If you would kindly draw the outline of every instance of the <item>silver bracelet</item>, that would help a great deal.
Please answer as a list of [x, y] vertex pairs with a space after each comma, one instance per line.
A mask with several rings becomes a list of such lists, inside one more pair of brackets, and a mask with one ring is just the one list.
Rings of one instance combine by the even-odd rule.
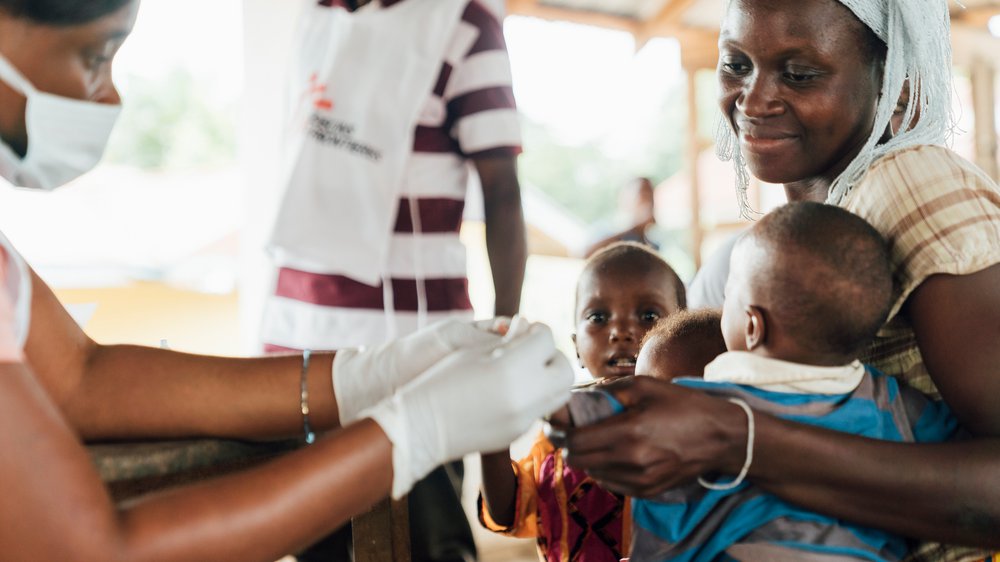
[[753, 457], [753, 449], [755, 437], [755, 424], [752, 410], [744, 400], [733, 397], [727, 400], [741, 407], [747, 415], [748, 423], [748, 433], [745, 463], [735, 479], [730, 482], [723, 484], [717, 484], [709, 482], [700, 476], [697, 481], [700, 485], [708, 489], [722, 491], [734, 489], [744, 481], [748, 473], [752, 463]]
[[315, 433], [312, 431], [309, 419], [308, 392], [308, 388], [307, 384], [308, 378], [308, 372], [311, 355], [311, 350], [305, 349], [302, 354], [302, 364], [300, 382], [300, 408], [303, 420], [304, 439], [306, 444], [312, 444], [315, 440]]

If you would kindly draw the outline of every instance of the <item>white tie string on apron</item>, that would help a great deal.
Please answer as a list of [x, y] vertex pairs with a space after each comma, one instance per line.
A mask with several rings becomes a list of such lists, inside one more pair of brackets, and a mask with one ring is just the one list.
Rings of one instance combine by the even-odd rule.
[[416, 195], [412, 195], [408, 198], [413, 234], [413, 252], [415, 285], [417, 300], [417, 328], [422, 329], [428, 325], [428, 309], [425, 274], [423, 269], [422, 256], [422, 226], [418, 201]]
[[[422, 329], [428, 325], [428, 310], [425, 275], [422, 260], [422, 225], [419, 213], [419, 205], [415, 195], [409, 194], [407, 198], [413, 233], [413, 251], [415, 286], [417, 302], [417, 330]], [[399, 337], [399, 329], [397, 325], [395, 310], [395, 300], [391, 276], [387, 274], [382, 277], [384, 310], [386, 325], [386, 334], [385, 341], [391, 341]]]

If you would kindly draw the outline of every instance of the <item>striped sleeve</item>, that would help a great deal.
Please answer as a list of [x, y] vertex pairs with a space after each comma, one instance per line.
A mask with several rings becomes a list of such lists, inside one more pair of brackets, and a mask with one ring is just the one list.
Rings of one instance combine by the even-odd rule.
[[446, 69], [439, 79], [436, 90], [442, 97], [447, 113], [446, 128], [464, 155], [471, 158], [494, 156], [514, 156], [521, 152], [520, 126], [513, 93], [511, 70], [501, 23], [492, 13], [477, 0], [472, 0], [467, 6], [446, 57]]
[[968, 275], [1000, 262], [1000, 192], [994, 182], [978, 168], [946, 148], [934, 146], [920, 146], [897, 151], [878, 161], [854, 190], [845, 205], [847, 209], [866, 219], [888, 239], [890, 246], [897, 292], [890, 318], [896, 315], [909, 295], [927, 278], [936, 274]]
[[20, 362], [22, 358], [21, 347], [18, 336], [18, 323], [15, 308], [17, 283], [13, 280], [14, 270], [10, 253], [0, 246], [0, 362]]

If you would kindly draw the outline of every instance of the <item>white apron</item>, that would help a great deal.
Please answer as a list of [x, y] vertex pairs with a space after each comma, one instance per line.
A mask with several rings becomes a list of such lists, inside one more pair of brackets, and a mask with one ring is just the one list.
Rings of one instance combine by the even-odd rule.
[[315, 6], [306, 9], [299, 66], [294, 78], [300, 87], [285, 161], [287, 186], [269, 245], [277, 264], [319, 273], [343, 274], [369, 285], [377, 285], [385, 272], [405, 165], [411, 153], [416, 122], [438, 76], [447, 46], [468, 0], [407, 0], [385, 8], [369, 5], [351, 14], [346, 9]]

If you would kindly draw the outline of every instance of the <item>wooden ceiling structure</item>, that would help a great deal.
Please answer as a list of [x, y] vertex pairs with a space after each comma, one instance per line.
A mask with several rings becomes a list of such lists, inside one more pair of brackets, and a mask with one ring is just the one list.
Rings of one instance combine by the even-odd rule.
[[[701, 248], [706, 229], [702, 223], [697, 162], [702, 151], [711, 148], [711, 142], [698, 138], [699, 125], [696, 104], [699, 94], [694, 76], [698, 71], [714, 69], [718, 58], [718, 25], [722, 18], [726, 0], [506, 0], [508, 14], [529, 16], [556, 21], [565, 21], [630, 32], [636, 39], [637, 50], [654, 37], [675, 37], [681, 46], [681, 64], [687, 76], [689, 114], [686, 171], [690, 180], [692, 254], [700, 266]], [[971, 79], [975, 120], [975, 162], [996, 180], [1000, 178], [997, 159], [996, 101], [995, 82], [1000, 63], [1000, 38], [993, 36], [988, 28], [991, 18], [1000, 15], [1000, 0], [946, 0], [951, 2], [953, 53], [955, 66], [967, 72]]]

